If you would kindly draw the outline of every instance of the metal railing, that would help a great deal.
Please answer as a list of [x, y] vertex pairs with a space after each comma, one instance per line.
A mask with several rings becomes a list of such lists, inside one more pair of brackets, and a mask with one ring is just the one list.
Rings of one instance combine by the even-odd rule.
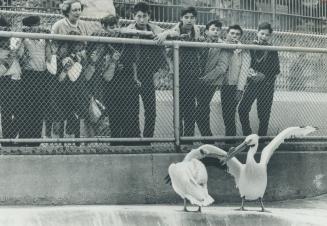
[[[197, 0], [194, 5], [199, 11], [198, 20], [198, 24], [205, 24], [210, 20], [219, 18], [223, 21], [225, 25], [235, 24], [239, 24], [243, 27], [250, 29], [255, 29], [261, 21], [267, 21], [273, 24], [275, 29], [280, 31], [299, 32], [322, 34], [326, 33], [327, 3], [323, 0], [253, 0], [232, 1], [216, 0]], [[180, 15], [180, 11], [183, 5], [188, 2], [173, 0], [156, 0], [149, 3], [151, 7], [152, 15], [152, 20], [159, 22], [178, 22]], [[1, 8], [5, 10], [44, 12], [58, 13], [61, 11], [58, 8], [60, 1], [22, 1], [4, 0]], [[119, 16], [124, 19], [132, 19], [132, 9], [134, 4], [141, 0], [114, 0], [115, 7]]]
[[[225, 25], [235, 24], [239, 24], [243, 27], [250, 29], [255, 29], [261, 21], [267, 21], [274, 25], [274, 29], [281, 31], [319, 33], [325, 33], [327, 10], [327, 6], [326, 1], [310, 0], [250, 0], [235, 1], [205, 0], [199, 0], [194, 3], [198, 11], [198, 24], [204, 24], [213, 19], [219, 19], [223, 21]], [[175, 22], [179, 20], [181, 8], [187, 3], [182, 1], [160, 0], [151, 2], [152, 17], [154, 21], [169, 22]], [[115, 0], [114, 2], [118, 14], [123, 18], [128, 19], [132, 19], [132, 7], [139, 0]]]
[[[168, 49], [172, 49], [173, 54], [170, 55], [174, 66], [174, 76], [170, 77], [168, 71], [159, 67], [153, 68], [153, 55], [140, 59], [137, 51], [153, 46], [153, 52], [149, 48], [149, 54], [156, 54], [163, 49], [151, 40], [128, 38], [117, 38], [93, 36], [71, 36], [48, 34], [13, 32], [6, 32], [0, 31], [0, 37], [27, 39], [39, 39], [70, 42], [89, 43], [91, 49], [111, 45], [118, 50], [122, 45], [130, 47], [122, 51], [123, 56], [132, 58], [137, 63], [139, 68], [146, 68], [154, 73], [154, 88], [156, 101], [154, 134], [144, 137], [144, 129], [147, 119], [143, 119], [146, 109], [139, 103], [145, 103], [144, 97], [151, 93], [147, 89], [142, 97], [139, 87], [135, 89], [135, 83], [123, 79], [123, 87], [129, 87], [125, 90], [116, 90], [121, 81], [113, 79], [115, 83], [104, 90], [114, 89], [114, 92], [100, 95], [115, 95], [117, 91], [120, 95], [133, 94], [127, 98], [121, 100], [119, 94], [115, 103], [122, 104], [119, 109], [117, 105], [110, 105], [110, 100], [106, 107], [114, 110], [124, 109], [121, 112], [116, 112], [115, 117], [123, 112], [129, 114], [121, 120], [128, 121], [131, 108], [137, 110], [137, 126], [140, 122], [141, 127], [137, 131], [143, 130], [143, 136], [126, 134], [122, 131], [122, 136], [113, 137], [113, 131], [108, 134], [97, 134], [80, 138], [75, 137], [39, 139], [41, 135], [28, 139], [22, 137], [14, 138], [18, 135], [1, 138], [1, 143], [19, 143], [23, 144], [32, 143], [78, 143], [82, 142], [87, 143], [113, 143], [117, 142], [131, 144], [135, 144], [147, 142], [174, 142], [178, 148], [183, 142], [194, 141], [219, 141], [238, 140], [242, 138], [241, 126], [237, 121], [237, 136], [229, 137], [224, 136], [224, 127], [220, 108], [222, 96], [219, 89], [215, 92], [210, 104], [211, 110], [210, 119], [213, 136], [200, 135], [196, 126], [192, 134], [185, 136], [181, 126], [181, 107], [183, 103], [179, 95], [187, 95], [194, 95], [188, 86], [185, 93], [181, 93], [181, 89], [185, 89], [185, 85], [196, 85], [197, 95], [204, 91], [199, 82], [199, 78], [193, 77], [191, 83], [185, 83], [185, 73], [181, 70], [188, 70], [194, 66], [185, 62], [189, 54], [196, 54], [208, 48], [274, 51], [279, 51], [281, 73], [277, 77], [274, 98], [267, 139], [288, 126], [309, 124], [321, 128], [314, 139], [323, 140], [327, 134], [324, 117], [327, 108], [326, 97], [327, 84], [326, 73], [326, 57], [327, 50], [319, 47], [326, 42], [325, 37], [321, 36], [308, 36], [312, 40], [318, 40], [316, 44], [317, 48], [277, 46], [238, 45], [175, 41], [165, 41], [164, 46]], [[75, 106], [79, 107], [89, 104], [88, 86], [93, 80], [85, 80], [85, 76], [82, 72], [79, 78], [75, 83], [66, 77], [62, 83], [58, 83], [59, 74], [49, 76], [53, 79], [50, 84], [44, 86], [49, 88], [54, 85], [58, 88], [53, 93], [65, 91], [67, 95], [71, 92], [78, 91], [80, 96], [70, 97], [67, 107], [71, 107], [86, 94], [87, 101]], [[21, 111], [17, 114], [24, 119], [20, 122], [23, 127], [31, 127], [33, 121], [43, 119], [35, 117], [38, 113], [38, 108], [28, 110], [22, 100], [29, 101], [24, 96], [29, 97], [36, 92], [50, 92], [46, 89], [41, 90], [27, 79], [29, 74], [23, 71], [21, 85], [24, 94], [17, 95], [16, 100], [21, 104], [15, 105]], [[71, 86], [63, 90], [59, 87], [66, 83], [72, 85], [82, 80], [85, 82], [77, 89]], [[1, 99], [1, 116], [9, 107], [7, 99]], [[253, 113], [251, 121], [255, 133], [258, 125], [258, 120]], [[291, 37], [295, 34], [276, 34], [276, 37]], [[7, 78], [1, 77], [0, 85], [7, 84]], [[79, 115], [78, 121], [83, 121], [88, 115]], [[113, 122], [110, 114], [102, 113], [109, 118], [109, 124]], [[102, 89], [99, 83], [94, 87], [97, 91]], [[134, 129], [129, 124], [125, 122], [127, 130]], [[82, 63], [82, 69], [86, 70], [88, 63]], [[4, 118], [2, 118], [2, 132], [4, 135]], [[51, 98], [59, 98], [57, 95], [45, 99], [50, 102]], [[76, 115], [79, 109], [75, 109], [71, 113]], [[128, 76], [131, 71], [126, 71], [127, 74], [119, 74]], [[124, 108], [124, 104], [128, 106], [128, 112]], [[29, 114], [23, 115], [29, 110], [33, 110]], [[99, 59], [102, 64], [105, 57]], [[1, 89], [3, 97], [6, 91]], [[141, 87], [145, 84], [142, 79]], [[25, 61], [21, 61], [22, 68]], [[129, 62], [122, 62], [126, 66]], [[127, 54], [128, 49], [133, 50]], [[304, 40], [307, 36], [301, 36]], [[10, 95], [16, 95], [14, 91]], [[62, 62], [58, 61], [59, 67]], [[69, 98], [65, 95], [60, 97]], [[38, 99], [44, 96], [37, 96]], [[195, 119], [194, 124], [198, 123]], [[34, 106], [38, 104], [33, 102]], [[129, 79], [133, 79], [132, 75]]]

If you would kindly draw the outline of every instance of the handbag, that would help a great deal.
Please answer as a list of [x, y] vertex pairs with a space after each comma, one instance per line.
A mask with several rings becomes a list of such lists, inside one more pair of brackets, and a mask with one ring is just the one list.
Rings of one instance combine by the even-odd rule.
[[110, 82], [113, 78], [115, 73], [116, 65], [118, 63], [111, 61], [106, 69], [103, 74], [103, 76], [105, 80], [105, 81]]
[[13, 62], [8, 62], [9, 60], [10, 55], [10, 51], [8, 50], [1, 50], [0, 53], [0, 76], [5, 76], [7, 72], [8, 72], [10, 67]]
[[82, 65], [78, 62], [75, 62], [67, 72], [68, 77], [72, 82], [76, 81], [79, 77], [81, 73], [82, 69]]
[[48, 72], [52, 74], [53, 75], [55, 75], [57, 72], [57, 59], [56, 55], [52, 55], [50, 61], [51, 62], [46, 61], [46, 65]]
[[9, 69], [5, 66], [3, 66], [5, 65], [1, 63], [0, 66], [0, 77], [5, 75], [5, 74], [8, 70]]
[[84, 73], [84, 78], [87, 80], [85, 81], [89, 81], [92, 77], [94, 74], [96, 70], [95, 66], [92, 64], [87, 64], [89, 65], [85, 68]]
[[[112, 56], [111, 56], [107, 54], [105, 57], [105, 63], [107, 66], [103, 74], [104, 79], [108, 82], [110, 82], [113, 78], [114, 77], [117, 65], [119, 65], [120, 58], [122, 55], [124, 51], [123, 49], [121, 53], [120, 53], [113, 48], [113, 47], [109, 45], [108, 47], [112, 50], [113, 54]], [[116, 60], [113, 59], [115, 58]]]
[[98, 100], [92, 96], [90, 100], [89, 110], [89, 114], [90, 120], [92, 123], [97, 123], [99, 121], [103, 114], [104, 109], [105, 111], [105, 106]]

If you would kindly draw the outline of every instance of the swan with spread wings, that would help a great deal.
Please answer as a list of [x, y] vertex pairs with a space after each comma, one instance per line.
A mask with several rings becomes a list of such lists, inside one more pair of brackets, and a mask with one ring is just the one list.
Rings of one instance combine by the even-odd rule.
[[[236, 186], [239, 190], [240, 196], [242, 199], [240, 210], [244, 210], [244, 200], [255, 200], [259, 199], [261, 206], [261, 211], [264, 212], [265, 210], [263, 203], [263, 198], [267, 185], [267, 166], [271, 157], [275, 151], [285, 139], [292, 138], [302, 137], [314, 132], [317, 128], [310, 126], [306, 126], [304, 127], [291, 127], [287, 128], [281, 132], [262, 150], [260, 162], [256, 162], [254, 156], [258, 149], [259, 139], [258, 135], [254, 134], [247, 136], [244, 142], [235, 148], [233, 148], [227, 153], [221, 149], [211, 145], [203, 145], [193, 151], [201, 150], [204, 156], [209, 156], [217, 158], [227, 165], [228, 172], [234, 177]], [[245, 164], [240, 163], [234, 156], [247, 148], [249, 147]]]

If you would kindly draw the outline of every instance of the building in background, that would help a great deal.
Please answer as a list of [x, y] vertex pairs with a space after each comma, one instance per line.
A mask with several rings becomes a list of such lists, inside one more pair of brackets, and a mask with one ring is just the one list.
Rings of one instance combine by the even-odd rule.
[[[198, 19], [199, 24], [205, 24], [210, 20], [218, 18], [222, 20], [226, 25], [237, 23], [247, 28], [256, 28], [261, 21], [267, 21], [273, 24], [276, 30], [285, 31], [313, 33], [325, 33], [326, 28], [327, 8], [327, 0], [143, 0], [151, 5], [153, 21], [170, 22], [175, 22], [179, 20], [179, 15], [181, 7], [188, 5], [196, 6], [199, 12]], [[132, 6], [141, 0], [82, 0], [87, 2], [88, 7], [85, 11], [85, 16], [96, 17], [100, 17], [106, 14], [116, 14], [123, 18], [132, 19]], [[59, 4], [63, 1], [59, 0], [0, 0], [3, 9], [20, 10], [31, 10], [59, 13]]]

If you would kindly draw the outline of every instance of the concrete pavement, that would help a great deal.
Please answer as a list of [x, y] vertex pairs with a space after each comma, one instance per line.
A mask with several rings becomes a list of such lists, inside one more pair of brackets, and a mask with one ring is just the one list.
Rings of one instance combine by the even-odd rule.
[[[257, 202], [246, 203], [246, 207], [249, 211], [235, 211], [239, 204], [228, 204], [220, 205], [219, 203], [213, 206], [203, 208], [202, 213], [192, 212], [186, 213], [182, 211], [182, 205], [97, 205], [63, 206], [0, 206], [0, 226], [58, 226], [100, 226], [105, 225], [120, 226], [124, 225], [133, 226], [152, 226], [156, 225], [161, 226], [182, 226], [231, 225], [235, 226], [239, 225], [272, 226], [305, 226], [309, 225], [316, 226], [320, 226], [327, 225], [327, 195], [299, 200], [266, 203], [266, 207], [272, 213], [262, 213], [257, 211], [261, 209]], [[198, 209], [195, 207], [190, 209]]]

